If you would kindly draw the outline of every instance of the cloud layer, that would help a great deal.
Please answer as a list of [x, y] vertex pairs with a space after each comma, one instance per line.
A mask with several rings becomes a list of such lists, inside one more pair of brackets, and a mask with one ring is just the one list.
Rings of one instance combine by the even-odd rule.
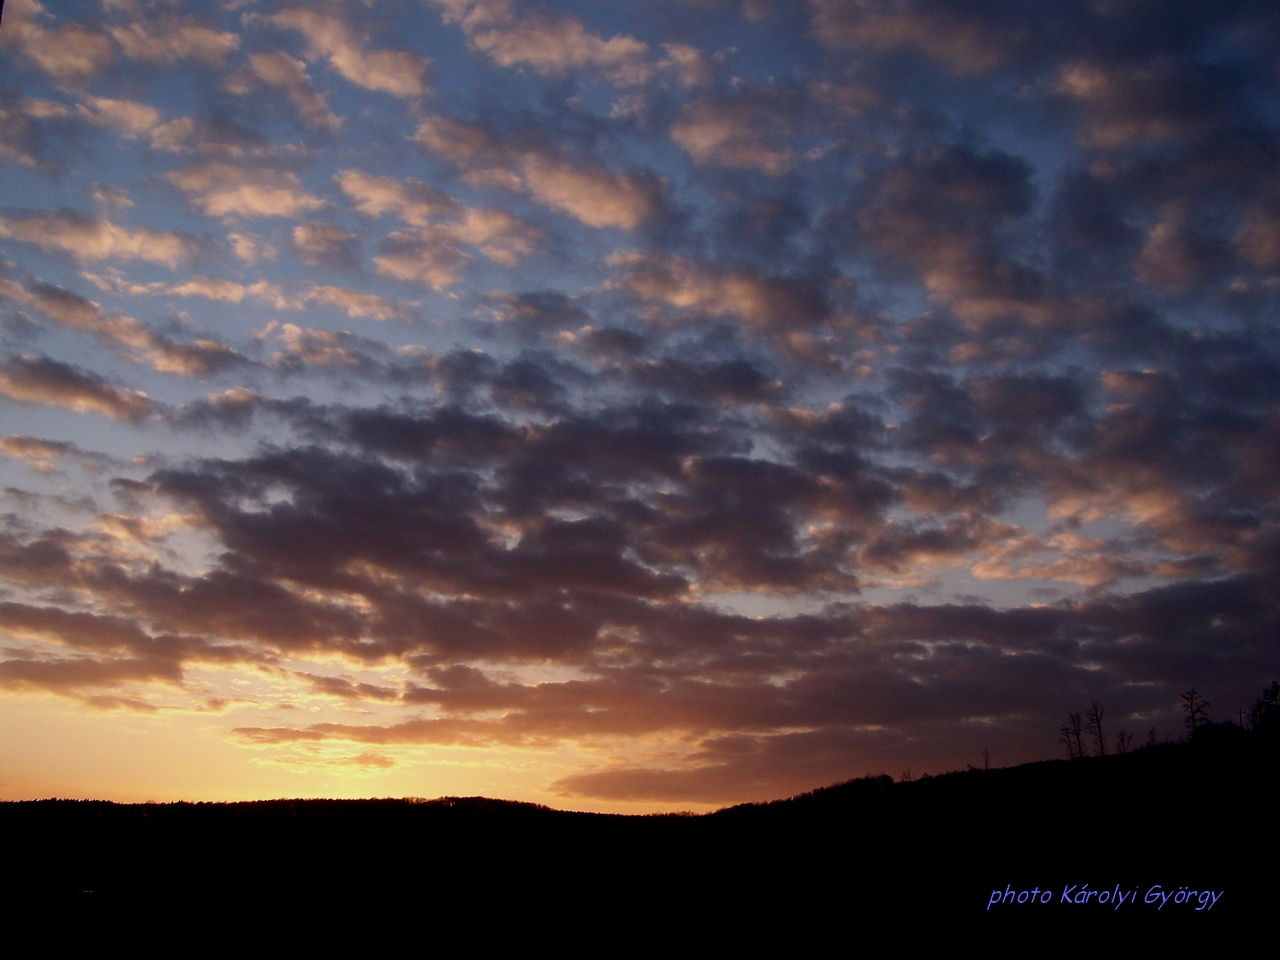
[[168, 5], [116, 0], [73, 13], [15, 0], [5, 10], [5, 83], [22, 92], [0, 108], [0, 397], [14, 426], [0, 442], [7, 517], [0, 531], [0, 687], [16, 718], [55, 699], [85, 718], [128, 713], [138, 746], [174, 728], [260, 772], [249, 789], [324, 792], [339, 775], [398, 785], [405, 771], [485, 770], [476, 791], [568, 805], [678, 807], [779, 796], [869, 771], [933, 770], [1051, 756], [1064, 715], [1096, 699], [1130, 734], [1178, 735], [1178, 693], [1195, 684], [1227, 717], [1280, 672], [1280, 354], [1275, 331], [1280, 249], [1274, 17], [1266, 5], [937, 2], [663, 3], [658, 17], [497, 0], [432, 0], [385, 9], [333, 4]]

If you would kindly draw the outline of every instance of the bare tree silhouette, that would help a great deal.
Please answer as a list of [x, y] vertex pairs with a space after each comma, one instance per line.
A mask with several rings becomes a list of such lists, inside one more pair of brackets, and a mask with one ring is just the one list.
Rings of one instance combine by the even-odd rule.
[[1117, 752], [1122, 755], [1127, 753], [1131, 747], [1133, 742], [1133, 737], [1128, 731], [1122, 730], [1118, 732], [1117, 743]]
[[1098, 756], [1105, 756], [1105, 742], [1102, 721], [1105, 710], [1103, 706], [1096, 701], [1091, 701], [1090, 707], [1086, 714], [1086, 725], [1096, 744]]
[[1252, 706], [1249, 711], [1248, 716], [1250, 727], [1253, 731], [1267, 731], [1274, 730], [1280, 723], [1280, 681], [1273, 681], [1269, 686], [1263, 690], [1262, 695]]
[[1068, 751], [1068, 758], [1073, 759], [1083, 756], [1082, 740], [1083, 728], [1083, 721], [1080, 713], [1070, 713], [1067, 720], [1060, 728], [1060, 737], [1059, 742], [1065, 745]]
[[1182, 706], [1187, 715], [1185, 720], [1188, 730], [1188, 739], [1195, 739], [1196, 730], [1210, 724], [1208, 710], [1211, 705], [1198, 691], [1194, 686], [1181, 695]]

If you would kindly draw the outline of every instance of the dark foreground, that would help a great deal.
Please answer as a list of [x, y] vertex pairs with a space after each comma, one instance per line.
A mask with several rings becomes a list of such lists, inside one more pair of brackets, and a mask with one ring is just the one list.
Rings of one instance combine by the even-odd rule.
[[886, 935], [895, 943], [1136, 931], [1161, 939], [1205, 935], [1227, 947], [1252, 928], [1271, 929], [1280, 889], [1276, 864], [1277, 751], [1274, 744], [1241, 734], [1210, 743], [1167, 745], [1116, 757], [1050, 762], [894, 783], [887, 777], [860, 779], [773, 804], [743, 805], [703, 816], [627, 817], [558, 812], [537, 806], [482, 799], [323, 801], [140, 805], [58, 800], [0, 804], [6, 902], [12, 909], [52, 910], [66, 917], [67, 931], [102, 929], [145, 915], [223, 917], [222, 926], [263, 909], [308, 924], [379, 914], [469, 926], [472, 936], [529, 935], [551, 923], [564, 936], [607, 925], [610, 940], [652, 943], [674, 937], [691, 945], [782, 941], [820, 946], [833, 935], [848, 944]]

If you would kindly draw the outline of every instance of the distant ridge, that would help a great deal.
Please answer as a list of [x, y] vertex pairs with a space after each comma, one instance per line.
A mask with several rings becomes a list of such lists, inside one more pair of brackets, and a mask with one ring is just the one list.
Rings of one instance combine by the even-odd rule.
[[[1249, 923], [1277, 893], [1275, 871], [1251, 881], [1246, 865], [1273, 848], [1278, 755], [1275, 741], [1222, 733], [1196, 743], [1160, 745], [1120, 756], [1037, 762], [1009, 768], [960, 771], [901, 783], [885, 775], [858, 778], [777, 801], [734, 805], [709, 814], [637, 816], [560, 811], [538, 804], [473, 797], [344, 800], [274, 800], [231, 803], [116, 804], [104, 801], [44, 800], [0, 804], [0, 829], [11, 839], [6, 883], [10, 897], [84, 904], [173, 897], [264, 896], [314, 902], [316, 897], [420, 898], [455, 907], [481, 889], [508, 908], [550, 908], [561, 900], [602, 908], [620, 898], [701, 898], [714, 891], [741, 909], [753, 902], [765, 911], [756, 921], [777, 924], [794, 915], [844, 916], [852, 903], [869, 917], [908, 900], [933, 916], [990, 930], [1058, 922], [1135, 926], [1163, 930]], [[1163, 891], [1212, 890], [1219, 897], [1208, 911], [1134, 904], [1157, 886]], [[1125, 898], [1118, 908], [1061, 901], [1064, 889], [1081, 887]], [[1016, 896], [1051, 891], [1051, 902], [1017, 906]], [[518, 888], [493, 887], [495, 877], [521, 877]], [[1012, 896], [992, 906], [993, 893]]]

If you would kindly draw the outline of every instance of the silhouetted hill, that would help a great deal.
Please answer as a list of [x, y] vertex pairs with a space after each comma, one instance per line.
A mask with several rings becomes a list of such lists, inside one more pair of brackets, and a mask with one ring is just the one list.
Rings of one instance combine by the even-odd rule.
[[[1232, 929], [1260, 917], [1278, 891], [1273, 860], [1276, 744], [1224, 733], [1118, 756], [1037, 763], [988, 771], [972, 770], [895, 784], [888, 776], [859, 779], [771, 803], [737, 805], [708, 815], [634, 817], [557, 811], [537, 805], [478, 798], [423, 800], [282, 800], [240, 803], [117, 804], [97, 801], [51, 800], [0, 805], [0, 828], [9, 839], [6, 878], [9, 895], [86, 910], [119, 903], [269, 901], [321, 911], [352, 902], [430, 904], [433, 911], [468, 915], [480, 909], [533, 917], [570, 908], [576, 913], [637, 911], [657, 924], [690, 909], [700, 930], [720, 916], [738, 935], [748, 928], [768, 937], [851, 927], [950, 930], [996, 935], [1024, 929], [1138, 927], [1153, 932]], [[1149, 902], [1154, 891], [1174, 898]]]

